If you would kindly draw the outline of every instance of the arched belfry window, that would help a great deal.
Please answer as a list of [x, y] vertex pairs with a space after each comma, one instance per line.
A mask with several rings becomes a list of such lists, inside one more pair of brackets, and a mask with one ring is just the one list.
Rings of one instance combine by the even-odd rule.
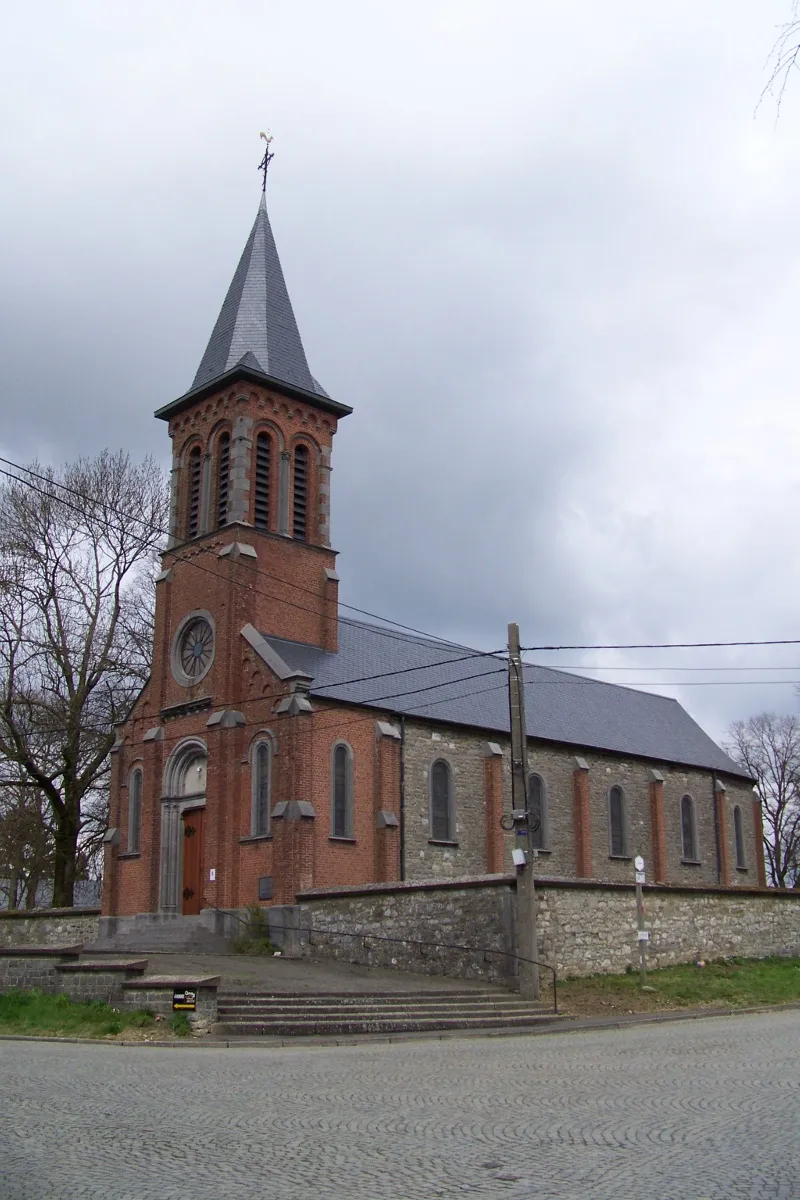
[[736, 856], [736, 866], [740, 869], [746, 869], [747, 865], [746, 859], [742, 813], [740, 806], [736, 805], [733, 810]]
[[300, 540], [307, 540], [308, 512], [309, 454], [307, 446], [301, 444], [296, 447], [294, 455], [293, 502], [293, 537]]
[[610, 851], [611, 857], [628, 857], [628, 847], [627, 820], [625, 798], [623, 790], [620, 786], [616, 785], [610, 789], [608, 802], [609, 812], [609, 831]]
[[254, 489], [254, 526], [261, 529], [268, 530], [270, 526], [272, 439], [268, 433], [263, 432], [258, 434], [256, 441]]
[[128, 853], [140, 853], [141, 839], [142, 805], [143, 772], [141, 768], [137, 767], [132, 771], [129, 781], [128, 824], [128, 830], [127, 849]]
[[532, 844], [535, 849], [546, 850], [549, 842], [547, 796], [545, 782], [541, 775], [534, 773], [529, 776], [529, 785], [528, 804], [531, 820]]
[[699, 857], [695, 805], [692, 796], [684, 795], [681, 800], [681, 815], [682, 857], [684, 861], [697, 862]]
[[251, 833], [253, 837], [267, 836], [270, 831], [270, 816], [272, 761], [272, 746], [268, 738], [261, 738], [255, 744], [252, 754], [252, 790]]
[[331, 836], [335, 838], [353, 838], [353, 758], [351, 748], [345, 743], [339, 743], [334, 747], [332, 759], [331, 800]]
[[187, 501], [187, 510], [186, 533], [187, 538], [196, 538], [199, 532], [202, 466], [201, 448], [195, 445], [188, 456]]
[[228, 508], [230, 464], [230, 433], [224, 432], [219, 436], [217, 452], [217, 528], [221, 527], [227, 522]]
[[440, 759], [433, 763], [430, 774], [430, 836], [432, 841], [455, 841], [455, 827], [452, 779], [452, 773], [448, 763]]

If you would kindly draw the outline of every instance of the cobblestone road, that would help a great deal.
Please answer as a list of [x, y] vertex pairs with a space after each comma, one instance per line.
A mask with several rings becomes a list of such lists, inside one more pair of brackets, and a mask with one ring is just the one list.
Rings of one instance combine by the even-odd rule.
[[410, 1200], [469, 1196], [574, 1200], [797, 1200], [800, 1194], [800, 1011], [528, 1038], [461, 1040], [334, 1048], [248, 1049], [167, 1049], [0, 1042], [0, 1196], [5, 1200], [260, 1200]]

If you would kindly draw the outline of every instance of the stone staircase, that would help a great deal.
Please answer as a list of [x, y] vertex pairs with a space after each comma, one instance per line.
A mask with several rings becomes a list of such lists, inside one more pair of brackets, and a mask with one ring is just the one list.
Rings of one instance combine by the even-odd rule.
[[291, 1037], [316, 1035], [325, 1036], [365, 1034], [422, 1033], [453, 1030], [532, 1029], [561, 1019], [546, 1005], [529, 1002], [507, 992], [452, 989], [446, 990], [375, 992], [276, 993], [250, 990], [220, 990], [218, 994], [218, 1032], [229, 1035]]

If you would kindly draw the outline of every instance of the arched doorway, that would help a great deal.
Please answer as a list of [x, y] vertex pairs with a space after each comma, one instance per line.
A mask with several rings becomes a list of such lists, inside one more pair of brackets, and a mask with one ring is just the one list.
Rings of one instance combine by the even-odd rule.
[[206, 791], [207, 755], [205, 744], [198, 739], [191, 739], [177, 746], [166, 765], [161, 812], [160, 907], [161, 912], [188, 915], [198, 914], [203, 906], [203, 840]]

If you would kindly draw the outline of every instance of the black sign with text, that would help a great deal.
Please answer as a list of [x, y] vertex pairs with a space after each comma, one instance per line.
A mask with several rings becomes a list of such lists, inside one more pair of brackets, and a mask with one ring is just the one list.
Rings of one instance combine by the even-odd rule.
[[173, 1001], [172, 1005], [173, 1011], [196, 1011], [196, 990], [189, 988], [177, 988], [173, 990]]

